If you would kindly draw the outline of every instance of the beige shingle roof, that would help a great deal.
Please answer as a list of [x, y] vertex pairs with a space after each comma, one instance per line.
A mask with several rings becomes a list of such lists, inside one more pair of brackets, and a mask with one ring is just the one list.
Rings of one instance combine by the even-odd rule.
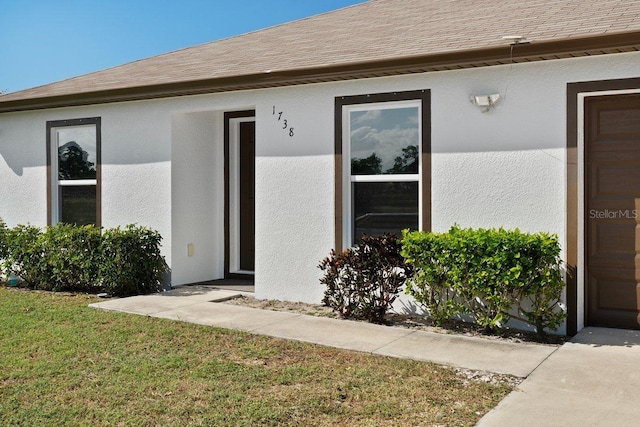
[[[396, 67], [399, 73], [486, 65], [505, 62], [511, 48], [502, 36], [515, 34], [525, 36], [532, 44], [514, 47], [514, 59], [518, 61], [640, 49], [640, 0], [372, 0], [365, 3], [255, 32], [192, 47], [46, 85], [0, 96], [0, 112], [12, 110], [172, 95], [311, 82], [379, 75], [393, 74]], [[608, 39], [599, 46], [598, 39]]]

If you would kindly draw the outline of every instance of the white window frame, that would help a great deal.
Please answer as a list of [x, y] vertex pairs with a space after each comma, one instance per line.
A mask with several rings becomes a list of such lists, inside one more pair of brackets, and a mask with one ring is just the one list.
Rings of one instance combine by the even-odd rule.
[[[352, 184], [358, 182], [418, 182], [418, 229], [423, 229], [423, 178], [422, 174], [423, 168], [422, 148], [423, 141], [422, 100], [408, 100], [406, 101], [389, 101], [373, 103], [342, 105], [342, 147], [343, 159], [342, 170], [343, 174], [342, 187], [343, 198], [342, 203], [343, 208], [342, 241], [345, 248], [353, 245], [352, 236], [353, 213]], [[385, 110], [403, 108], [417, 108], [418, 112], [418, 174], [351, 175], [351, 140], [350, 136], [351, 124], [351, 113], [360, 111]]]

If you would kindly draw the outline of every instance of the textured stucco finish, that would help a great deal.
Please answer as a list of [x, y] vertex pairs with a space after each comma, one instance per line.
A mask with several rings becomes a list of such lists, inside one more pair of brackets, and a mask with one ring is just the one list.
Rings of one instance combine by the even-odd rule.
[[[223, 111], [256, 109], [256, 297], [320, 302], [323, 290], [319, 283], [318, 262], [334, 245], [334, 98], [340, 96], [423, 89], [431, 90], [432, 164], [432, 230], [443, 231], [455, 223], [465, 227], [517, 227], [525, 231], [556, 232], [565, 243], [566, 193], [566, 83], [639, 76], [640, 52], [611, 55], [371, 79], [227, 93], [0, 115], [0, 216], [11, 225], [28, 222], [44, 226], [46, 219], [45, 121], [96, 116], [102, 117], [103, 191], [103, 224], [108, 227], [133, 222], [159, 229], [164, 238], [163, 250], [172, 267], [174, 284], [222, 277], [224, 248]], [[502, 100], [496, 109], [484, 114], [468, 101], [471, 94], [501, 93]], [[272, 112], [274, 105], [295, 129], [291, 138]], [[194, 257], [187, 257], [188, 243], [194, 244]]]
[[[172, 190], [171, 199], [172, 267], [173, 285], [204, 281], [223, 275], [224, 247], [224, 236], [222, 232], [224, 224], [224, 180], [223, 123], [222, 112], [177, 113], [173, 115], [172, 126], [172, 151], [171, 174]], [[189, 257], [187, 248], [189, 244], [193, 245], [193, 254]]]
[[105, 228], [134, 223], [155, 228], [163, 235], [164, 251], [167, 261], [171, 261], [170, 247], [171, 243], [170, 211], [171, 189], [170, 173], [171, 163], [170, 139], [171, 135], [171, 121], [169, 111], [160, 103], [126, 103], [119, 104], [48, 110], [25, 113], [13, 113], [0, 115], [0, 211], [0, 215], [10, 226], [26, 222], [43, 227], [47, 220], [46, 175], [46, 121], [91, 117], [102, 117], [102, 224]]

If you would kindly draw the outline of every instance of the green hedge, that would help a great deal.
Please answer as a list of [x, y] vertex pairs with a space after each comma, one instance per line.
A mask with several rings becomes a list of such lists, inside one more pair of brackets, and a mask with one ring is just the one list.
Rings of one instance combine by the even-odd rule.
[[80, 226], [65, 224], [59, 224], [42, 229], [31, 225], [20, 225], [8, 230], [0, 219], [0, 267], [6, 277], [12, 272], [22, 279], [21, 286], [36, 289], [56, 291], [105, 292], [114, 296], [124, 296], [156, 292], [162, 290], [162, 283], [167, 267], [159, 249], [161, 238], [158, 232], [142, 227], [130, 225], [124, 228], [102, 230], [93, 226]]
[[27, 286], [35, 289], [39, 288], [40, 278], [51, 275], [49, 269], [42, 264], [43, 250], [41, 243], [42, 239], [40, 237], [42, 233], [41, 229], [37, 227], [29, 225], [19, 225], [12, 229], [8, 229], [5, 234], [6, 256], [3, 266], [6, 277], [11, 273], [18, 275], [22, 278], [23, 283]]
[[561, 271], [560, 248], [557, 237], [546, 233], [527, 234], [518, 230], [490, 229], [463, 229], [455, 226], [445, 233], [407, 232], [403, 233], [402, 254], [415, 271], [414, 279], [408, 283], [406, 291], [425, 307], [436, 322], [440, 323], [456, 315], [470, 314], [479, 325], [494, 330], [504, 326], [509, 319], [515, 318], [534, 326], [539, 334], [544, 335], [546, 330], [555, 330], [567, 316], [561, 303], [561, 294], [565, 285]]
[[102, 286], [104, 291], [110, 294], [124, 296], [150, 293], [159, 291], [162, 286], [162, 282], [168, 267], [160, 253], [161, 236], [158, 232], [142, 227], [129, 225], [124, 228], [109, 229], [104, 231], [102, 237], [102, 260], [99, 271]]

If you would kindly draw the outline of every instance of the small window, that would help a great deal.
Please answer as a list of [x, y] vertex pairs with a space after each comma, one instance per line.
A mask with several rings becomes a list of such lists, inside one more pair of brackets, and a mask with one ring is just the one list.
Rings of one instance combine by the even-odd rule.
[[48, 191], [49, 199], [49, 224], [55, 224], [59, 222], [83, 225], [94, 224], [100, 226], [100, 118], [95, 118], [47, 122], [47, 154], [49, 170], [49, 187]]
[[426, 223], [430, 217], [423, 212], [430, 207], [429, 194], [429, 180], [422, 177], [429, 170], [427, 165], [428, 139], [424, 129], [424, 110], [428, 94], [422, 91], [391, 94], [337, 98], [336, 115], [339, 119], [338, 125], [341, 133], [335, 151], [342, 156], [337, 182], [341, 200], [337, 201], [336, 206], [342, 206], [342, 212], [336, 212], [336, 236], [344, 248], [353, 245], [365, 234], [374, 236], [389, 233], [400, 235], [403, 229], [428, 229], [430, 225]]

